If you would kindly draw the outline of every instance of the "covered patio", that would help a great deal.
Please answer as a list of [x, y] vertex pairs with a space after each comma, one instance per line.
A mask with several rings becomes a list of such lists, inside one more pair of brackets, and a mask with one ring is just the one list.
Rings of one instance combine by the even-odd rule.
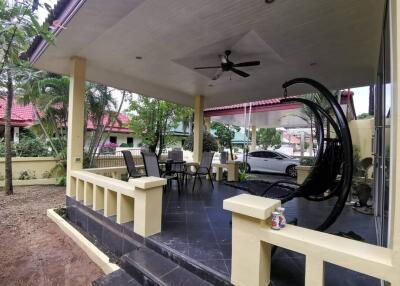
[[[400, 183], [400, 176], [393, 176], [391, 186], [390, 238], [389, 248], [376, 246], [371, 230], [372, 220], [357, 215], [347, 209], [329, 232], [352, 230], [356, 221], [359, 232], [370, 244], [307, 229], [335, 203], [329, 201], [313, 206], [296, 199], [286, 204], [289, 217], [298, 217], [300, 226], [290, 225], [279, 231], [270, 230], [270, 215], [282, 202], [247, 194], [218, 182], [212, 192], [205, 182], [197, 192], [186, 191], [180, 198], [175, 191], [163, 193], [165, 178], [145, 177], [123, 181], [119, 178], [124, 168], [83, 169], [84, 99], [86, 80], [194, 107], [193, 163], [201, 162], [205, 108], [283, 97], [282, 83], [299, 76], [316, 79], [332, 90], [373, 84], [376, 76], [385, 7], [385, 1], [252, 1], [158, 1], [146, 0], [130, 1], [60, 0], [48, 21], [62, 23], [52, 28], [57, 38], [54, 47], [38, 38], [28, 53], [32, 64], [39, 69], [70, 76], [67, 170], [67, 211], [70, 221], [97, 239], [119, 257], [122, 270], [105, 278], [96, 285], [111, 285], [113, 280], [126, 278], [126, 285], [137, 285], [126, 277], [133, 277], [136, 283], [162, 285], [221, 285], [265, 285], [271, 281], [276, 285], [334, 285], [346, 283], [350, 285], [377, 285], [379, 278], [399, 286], [400, 249], [400, 200], [394, 191]], [[250, 76], [224, 70], [215, 81], [215, 70], [201, 70], [196, 67], [222, 65], [221, 54], [230, 49], [232, 62], [260, 61], [261, 65], [240, 69]], [[398, 171], [400, 144], [396, 136], [399, 121], [398, 101], [394, 100], [393, 109], [392, 147], [396, 156], [392, 162], [392, 173]], [[398, 76], [397, 35], [394, 29], [393, 42], [394, 76]], [[289, 89], [289, 95], [299, 95], [313, 90], [305, 85], [297, 85]], [[391, 11], [394, 27], [398, 25], [398, 8], [396, 0]], [[279, 246], [279, 250], [272, 256], [272, 246]], [[397, 78], [393, 78], [394, 88], [397, 93]], [[368, 274], [376, 278], [370, 278], [352, 271]]]

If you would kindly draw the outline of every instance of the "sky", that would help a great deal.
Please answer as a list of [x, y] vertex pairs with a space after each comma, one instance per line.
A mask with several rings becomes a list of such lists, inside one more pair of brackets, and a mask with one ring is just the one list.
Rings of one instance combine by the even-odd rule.
[[[48, 11], [43, 7], [39, 7], [38, 10], [38, 14], [39, 22], [42, 23], [44, 22], [47, 17], [48, 13]], [[49, 4], [52, 8], [57, 2], [57, 0], [42, 0], [38, 2], [42, 5], [45, 3]]]
[[359, 115], [363, 113], [368, 113], [369, 105], [369, 86], [364, 86], [366, 87], [353, 88], [350, 90], [354, 92], [354, 94], [353, 99], [356, 112], [356, 115]]

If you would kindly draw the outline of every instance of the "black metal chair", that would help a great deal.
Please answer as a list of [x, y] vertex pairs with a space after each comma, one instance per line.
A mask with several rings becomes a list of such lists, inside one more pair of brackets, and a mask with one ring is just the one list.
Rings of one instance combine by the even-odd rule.
[[[168, 151], [168, 159], [172, 160], [173, 161], [171, 164], [170, 170], [171, 172], [176, 174], [182, 178], [185, 170], [185, 166], [183, 160], [183, 152], [178, 150]], [[178, 163], [173, 163], [176, 162]]]
[[171, 189], [171, 181], [173, 180], [177, 180], [178, 191], [179, 195], [181, 191], [180, 188], [179, 179], [176, 174], [175, 174], [171, 172], [161, 172], [157, 155], [155, 153], [151, 152], [141, 152], [141, 154], [143, 159], [146, 175], [147, 176], [151, 176], [163, 178], [167, 179], [167, 187], [168, 185]]
[[202, 158], [199, 166], [198, 167], [194, 166], [196, 169], [194, 172], [187, 168], [186, 169], [184, 173], [186, 184], [187, 182], [187, 176], [191, 176], [192, 178], [194, 175], [194, 180], [192, 190], [193, 193], [195, 186], [197, 178], [201, 181], [199, 182], [202, 183], [201, 178], [201, 176], [209, 176], [212, 187], [214, 190], [214, 186], [212, 178], [212, 162], [214, 154], [214, 152], [205, 152], [202, 154]]
[[131, 152], [127, 150], [123, 150], [122, 152], [127, 169], [128, 173], [128, 181], [129, 179], [130, 178], [137, 178], [141, 177], [135, 166], [135, 164]]

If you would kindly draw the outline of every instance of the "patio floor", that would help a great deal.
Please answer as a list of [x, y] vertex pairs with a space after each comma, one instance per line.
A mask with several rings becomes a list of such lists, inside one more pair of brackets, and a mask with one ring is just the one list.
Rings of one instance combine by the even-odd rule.
[[[222, 209], [223, 200], [244, 192], [220, 183], [215, 183], [215, 189], [211, 192], [211, 186], [208, 181], [203, 180], [203, 184], [194, 193], [188, 191], [179, 196], [176, 189], [164, 195], [162, 233], [147, 238], [173, 249], [180, 253], [217, 271], [228, 278], [230, 274], [231, 256], [231, 227], [230, 223], [231, 213]], [[272, 285], [304, 285], [304, 269], [305, 261], [303, 255], [279, 248], [273, 257], [272, 270]], [[299, 226], [311, 228], [316, 227], [329, 213], [335, 201], [315, 202], [310, 202], [303, 199], [295, 199], [285, 204], [287, 217], [289, 221], [297, 216]], [[350, 207], [346, 206], [341, 216], [328, 232], [332, 233], [353, 231], [362, 237], [369, 243], [376, 244], [374, 217], [360, 214], [356, 212]], [[325, 273], [326, 285], [380, 285], [377, 279], [335, 266], [326, 264]], [[191, 190], [190, 182], [187, 189]]]

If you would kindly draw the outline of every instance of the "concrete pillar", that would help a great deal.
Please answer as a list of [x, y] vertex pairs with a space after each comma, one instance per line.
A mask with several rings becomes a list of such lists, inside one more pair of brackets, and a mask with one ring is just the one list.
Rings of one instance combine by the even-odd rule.
[[301, 132], [300, 137], [300, 148], [301, 156], [304, 156], [304, 132]]
[[255, 151], [256, 149], [257, 142], [256, 141], [256, 126], [252, 126], [252, 131], [251, 142], [250, 151]]
[[204, 109], [203, 96], [195, 96], [194, 117], [194, 125], [193, 152], [193, 161], [199, 163], [200, 163], [202, 154], [203, 144], [203, 134], [204, 116], [203, 111]]
[[68, 196], [74, 197], [76, 195], [71, 187], [71, 183], [70, 172], [73, 170], [79, 170], [83, 168], [83, 148], [84, 140], [83, 136], [84, 132], [84, 109], [85, 87], [85, 82], [86, 62], [83, 58], [73, 57], [70, 64], [70, 79], [69, 96], [68, 119], [67, 157], [67, 186], [66, 191]]
[[210, 126], [211, 122], [210, 123], [211, 119], [210, 117], [204, 117], [204, 126], [206, 131], [210, 132], [211, 128]]
[[14, 132], [12, 133], [14, 133], [13, 136], [13, 140], [14, 144], [18, 143], [19, 141], [19, 127], [13, 127]]

